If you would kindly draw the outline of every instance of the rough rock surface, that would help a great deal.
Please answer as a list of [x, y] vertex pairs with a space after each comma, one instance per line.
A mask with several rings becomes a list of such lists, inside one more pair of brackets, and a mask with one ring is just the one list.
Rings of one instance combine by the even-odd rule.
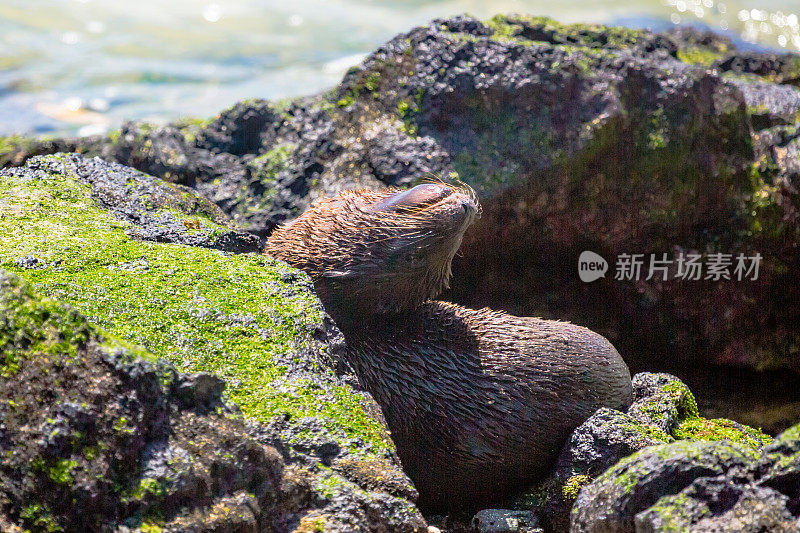
[[515, 511], [500, 509], [486, 509], [477, 513], [472, 519], [471, 526], [475, 533], [537, 533], [542, 531], [538, 526], [538, 521], [533, 513], [524, 511]]
[[568, 531], [570, 512], [581, 488], [623, 458], [648, 446], [662, 444], [662, 440], [647, 434], [633, 418], [623, 413], [609, 409], [601, 409], [575, 431], [561, 453], [552, 476], [543, 486], [544, 498], [540, 505], [547, 531]]
[[[498, 16], [487, 22], [461, 16], [415, 28], [378, 49], [329, 93], [280, 105], [258, 100], [242, 102], [209, 121], [187, 121], [159, 127], [134, 121], [108, 136], [76, 140], [1, 139], [0, 163], [20, 165], [32, 155], [75, 150], [125, 164], [207, 196], [240, 227], [260, 235], [300, 213], [314, 199], [348, 187], [411, 184], [455, 173], [478, 190], [485, 214], [465, 243], [449, 298], [474, 308], [486, 304], [518, 314], [560, 318], [586, 325], [610, 338], [634, 367], [699, 369], [707, 364], [730, 364], [752, 369], [800, 370], [798, 329], [800, 288], [800, 138], [797, 83], [800, 66], [796, 56], [738, 52], [726, 38], [683, 29], [663, 34], [590, 25], [561, 25], [547, 18]], [[188, 190], [154, 181], [145, 187], [140, 174], [110, 166], [107, 180], [96, 180], [101, 163], [61, 157], [62, 172], [51, 159], [2, 175], [0, 231], [0, 265], [34, 282], [38, 291], [70, 303], [108, 331], [173, 361], [184, 372], [216, 371], [228, 384], [224, 396], [261, 424], [260, 439], [303, 465], [328, 465], [362, 487], [391, 486], [397, 494], [412, 494], [400, 472], [373, 403], [319, 369], [336, 364], [335, 329], [306, 297], [309, 284], [303, 275], [262, 258], [226, 255], [206, 247], [243, 252], [253, 241], [220, 222], [219, 214]], [[576, 433], [559, 468], [557, 489], [567, 501], [619, 455], [650, 441], [734, 439], [743, 450], [759, 448], [763, 436], [729, 421], [702, 419], [687, 387], [666, 376], [641, 379], [642, 398], [627, 414], [603, 412]], [[758, 281], [650, 279], [580, 283], [571, 267], [586, 248], [612, 261], [619, 253], [666, 254], [759, 253], [763, 256]], [[762, 465], [770, 484], [748, 469], [753, 486], [738, 483], [734, 508], [709, 510], [715, 518], [745, 507], [767, 488], [785, 495], [791, 516], [798, 515], [791, 463], [778, 451]], [[737, 382], [728, 408], [756, 424], [783, 428], [800, 414], [800, 387], [754, 387], [759, 401], [788, 402], [778, 415], [747, 414], [752, 402], [738, 391], [760, 375], [752, 372]], [[115, 193], [127, 178], [134, 182], [130, 201]], [[154, 197], [166, 211], [137, 211]], [[18, 237], [19, 213], [26, 212], [26, 240]], [[704, 488], [688, 484], [686, 497], [697, 501]], [[219, 232], [231, 231], [231, 242], [218, 242]], [[0, 526], [12, 521], [0, 506]], [[197, 245], [159, 244], [141, 238]]]
[[641, 373], [633, 377], [634, 403], [623, 413], [609, 409], [601, 409], [575, 430], [561, 452], [551, 477], [538, 488], [540, 494], [530, 504], [541, 513], [546, 530], [560, 532], [569, 530], [570, 513], [581, 489], [622, 459], [648, 447], [677, 441], [716, 441], [726, 439], [742, 445], [749, 450], [759, 450], [771, 439], [761, 432], [725, 419], [708, 419], [700, 417], [694, 397], [688, 387], [677, 378], [667, 374]]
[[800, 524], [797, 517], [791, 515], [787, 507], [787, 497], [779, 492], [765, 487], [747, 484], [735, 484], [727, 477], [721, 476], [716, 478], [702, 477], [676, 495], [665, 496], [657, 501], [655, 505], [635, 516], [635, 530], [642, 533], [665, 531], [717, 532], [722, 531], [748, 533], [765, 532], [788, 533], [796, 531]]
[[794, 426], [775, 438], [773, 442], [765, 447], [758, 461], [751, 469], [752, 475], [757, 481], [759, 485], [778, 490], [789, 498], [788, 507], [795, 516], [800, 515], [800, 424]]
[[[323, 311], [307, 276], [259, 254], [233, 254], [204, 246], [177, 226], [172, 243], [154, 242], [161, 234], [144, 231], [167, 205], [177, 220], [201, 216], [194, 209], [204, 205], [193, 193], [119, 166], [68, 155], [33, 158], [24, 167], [0, 171], [0, 266], [32, 282], [37, 292], [75, 306], [76, 311], [47, 300], [45, 304], [14, 278], [6, 274], [0, 322], [2, 393], [0, 425], [0, 517], [35, 531], [57, 526], [72, 531], [145, 525], [175, 530], [260, 531], [372, 531], [419, 530], [426, 525], [413, 503], [417, 494], [401, 469], [378, 408], [371, 397], [348, 386], [347, 369], [338, 363], [342, 348], [341, 335]], [[165, 361], [154, 366], [132, 360], [127, 353]], [[221, 232], [232, 231], [209, 219]], [[145, 348], [127, 348], [129, 342]]]
[[65, 155], [58, 161], [42, 159], [30, 162], [29, 168], [46, 172], [58, 171], [62, 169], [51, 165], [63, 165], [63, 161], [69, 161], [72, 166], [71, 170], [79, 180], [91, 186], [93, 196], [103, 208], [107, 209], [120, 219], [131, 223], [135, 227], [129, 233], [136, 238], [155, 241], [207, 247], [234, 253], [259, 252], [261, 248], [258, 237], [243, 230], [231, 229], [232, 221], [218, 206], [188, 187], [167, 182], [116, 163], [107, 163], [97, 158], [89, 159], [76, 155]]
[[581, 490], [572, 512], [571, 531], [646, 532], [686, 531], [716, 532], [763, 531], [796, 532], [800, 526], [800, 470], [797, 465], [800, 451], [800, 424], [789, 429], [760, 450], [725, 440], [714, 443], [681, 441], [647, 448], [621, 461]]
[[572, 532], [604, 531], [613, 532], [634, 531], [634, 515], [653, 506], [662, 496], [678, 493], [699, 477], [713, 477], [725, 474], [732, 470], [743, 470], [755, 457], [754, 452], [725, 441], [715, 442], [679, 442], [647, 448], [623, 460], [580, 491], [573, 510], [571, 528]]
[[385, 487], [366, 489], [337, 475], [332, 469], [302, 465], [266, 442], [222, 401], [220, 381], [207, 375], [184, 376], [166, 362], [149, 363], [153, 356], [119, 342], [89, 323], [73, 308], [36, 296], [21, 279], [0, 270], [0, 336], [3, 355], [0, 380], [0, 508], [9, 521], [32, 531], [109, 531], [121, 526], [181, 531], [301, 531], [322, 528], [326, 531], [417, 531], [425, 524], [404, 497], [410, 496], [407, 488], [394, 495]]

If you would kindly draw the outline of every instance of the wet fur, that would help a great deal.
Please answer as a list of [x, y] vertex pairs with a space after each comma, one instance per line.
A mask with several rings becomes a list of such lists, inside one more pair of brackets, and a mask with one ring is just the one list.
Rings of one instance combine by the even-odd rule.
[[[449, 283], [452, 259], [461, 243], [463, 233], [479, 213], [477, 198], [471, 189], [441, 185], [452, 190], [452, 196], [445, 201], [419, 207], [402, 208], [391, 211], [374, 211], [373, 206], [403, 191], [397, 189], [345, 191], [335, 197], [319, 201], [292, 223], [278, 228], [267, 241], [266, 253], [283, 260], [309, 274], [323, 303], [340, 326], [349, 321], [360, 323], [376, 315], [410, 309], [439, 294]], [[474, 206], [475, 213], [464, 217], [462, 202]]]
[[631, 401], [630, 371], [611, 344], [602, 336], [570, 323], [518, 317], [487, 309], [473, 310], [447, 303], [431, 301], [397, 319], [388, 320], [361, 331], [351, 332], [347, 339], [351, 361], [362, 383], [381, 405], [404, 467], [420, 492], [420, 502], [430, 509], [451, 509], [489, 504], [547, 474], [571, 431], [602, 406], [623, 410]]
[[[369, 208], [398, 191], [363, 192], [345, 193], [320, 203], [269, 239], [268, 252], [309, 273], [323, 302], [346, 336], [348, 359], [363, 387], [374, 396], [384, 413], [403, 465], [420, 493], [420, 505], [429, 510], [475, 508], [493, 503], [547, 474], [571, 431], [601, 407], [624, 409], [631, 401], [631, 377], [623, 359], [605, 338], [582, 327], [563, 322], [517, 317], [489, 309], [471, 310], [453, 304], [428, 300], [438, 294], [449, 278], [451, 260], [471, 219], [459, 223], [450, 204], [474, 197], [467, 190], [403, 222], [408, 213], [374, 213]], [[395, 268], [378, 249], [400, 238], [405, 231], [428, 239], [408, 239], [408, 246], [418, 246], [424, 268]]]

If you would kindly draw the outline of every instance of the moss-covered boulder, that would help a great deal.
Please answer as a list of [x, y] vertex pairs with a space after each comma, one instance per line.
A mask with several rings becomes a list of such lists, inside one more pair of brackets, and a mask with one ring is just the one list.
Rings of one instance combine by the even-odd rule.
[[572, 531], [644, 532], [705, 531], [757, 532], [762, 531], [791, 532], [800, 528], [800, 477], [797, 466], [800, 426], [793, 426], [759, 451], [727, 440], [713, 444], [680, 442], [647, 448], [620, 462], [582, 490], [572, 512]]
[[724, 419], [708, 419], [700, 416], [694, 396], [685, 384], [677, 378], [668, 374], [640, 373], [633, 377], [634, 402], [625, 413], [609, 409], [601, 409], [575, 430], [561, 452], [552, 475], [520, 502], [532, 507], [539, 512], [548, 531], [560, 532], [569, 530], [570, 514], [581, 490], [595, 479], [624, 458], [648, 447], [680, 441], [729, 441], [755, 453], [771, 441], [770, 437], [758, 430]]
[[563, 532], [568, 530], [570, 513], [581, 489], [620, 460], [642, 449], [667, 442], [668, 437], [656, 431], [649, 431], [629, 415], [606, 408], [600, 410], [575, 430], [561, 452], [552, 475], [543, 483], [535, 488], [525, 499], [529, 499], [531, 506], [541, 514], [547, 531], [554, 532]]
[[663, 532], [686, 531], [705, 533], [725, 531], [746, 533], [771, 532], [789, 533], [796, 531], [800, 526], [800, 522], [788, 509], [788, 498], [779, 492], [768, 488], [748, 484], [734, 485], [725, 475], [714, 478], [700, 478], [678, 494], [661, 497], [652, 507], [635, 515], [635, 531], [640, 532]]
[[754, 475], [760, 485], [776, 489], [790, 498], [790, 508], [796, 516], [800, 513], [800, 423], [787, 430], [777, 437], [763, 451], [759, 460], [752, 470]]
[[[226, 217], [191, 191], [118, 166], [72, 156], [58, 155], [29, 160], [26, 166], [0, 172], [0, 266], [29, 281], [38, 293], [72, 305], [74, 320], [53, 331], [29, 333], [37, 317], [46, 321], [50, 311], [36, 312], [30, 320], [0, 321], [5, 327], [0, 339], [38, 355], [51, 342], [68, 357], [85, 346], [97, 328], [153, 359], [168, 361], [181, 372], [218, 374], [226, 384], [223, 399], [238, 411], [235, 421], [258, 446], [276, 450], [276, 465], [286, 464], [286, 475], [276, 481], [286, 493], [286, 529], [348, 531], [365, 527], [369, 530], [413, 530], [425, 524], [412, 504], [416, 493], [401, 470], [378, 408], [371, 398], [348, 385], [347, 369], [337, 368], [342, 338], [319, 304], [305, 275], [258, 253], [235, 254], [211, 247], [223, 235], [237, 236]], [[93, 437], [133, 470], [119, 473], [118, 486], [107, 488], [116, 497], [149, 498], [147, 487], [137, 494], [138, 471], [172, 476], [174, 466], [193, 463], [192, 450], [222, 459], [207, 462], [212, 475], [235, 485], [235, 489], [218, 491], [206, 474], [194, 474], [177, 484], [183, 487], [161, 521], [180, 520], [183, 525], [208, 520], [208, 511], [225, 523], [251, 508], [258, 531], [266, 528], [272, 512], [262, 501], [252, 486], [270, 482], [258, 473], [239, 474], [225, 462], [225, 444], [211, 435], [207, 420], [183, 419], [191, 453], [155, 446], [154, 425], [167, 424], [163, 432], [178, 431], [166, 420], [169, 402], [193, 406], [220, 392], [223, 386], [210, 376], [188, 380], [168, 398], [159, 377], [125, 386], [143, 388], [160, 402], [146, 417], [140, 407], [126, 405], [124, 398], [133, 394], [109, 385], [108, 395], [119, 397], [118, 431]], [[3, 348], [2, 366], [3, 392], [12, 391], [10, 407], [25, 388], [38, 386], [41, 374], [47, 375], [42, 387], [56, 386], [54, 394], [32, 392], [24, 402], [41, 401], [42, 431], [53, 429], [54, 455], [45, 458], [43, 474], [63, 481], [84, 471], [72, 464], [84, 448], [79, 436], [58, 437], [60, 409], [70, 411], [62, 416], [82, 425], [84, 394], [104, 387], [105, 380], [90, 373], [76, 376], [59, 359], [26, 375], [26, 360]], [[21, 494], [7, 475], [0, 510], [14, 520], [46, 529], [49, 518], [75, 521], [84, 502], [72, 493], [23, 512]], [[4, 430], [0, 431], [4, 460], [26, 446], [38, 449], [45, 445]], [[138, 511], [115, 510], [108, 520], [128, 519]], [[274, 469], [270, 459], [262, 459], [265, 471]], [[289, 511], [314, 507], [314, 514]], [[169, 234], [152, 230], [162, 224]], [[33, 480], [38, 471], [28, 465]]]
[[[415, 531], [424, 525], [407, 500], [357, 485], [326, 465], [301, 464], [266, 443], [261, 433], [220, 399], [221, 382], [207, 373], [189, 376], [177, 372], [172, 365], [99, 329], [71, 307], [36, 295], [28, 284], [0, 270], [0, 514], [4, 530], [15, 525], [31, 531], [111, 531], [121, 526], [148, 531], [353, 531]], [[302, 529], [313, 523], [317, 529]]]
[[726, 441], [712, 442], [688, 442], [683, 441], [646, 448], [623, 460], [581, 490], [572, 512], [571, 531], [575, 533], [596, 531], [617, 532], [634, 532], [634, 515], [651, 507], [664, 495], [676, 494], [700, 477], [715, 477], [736, 469], [744, 470], [758, 455], [752, 450]]

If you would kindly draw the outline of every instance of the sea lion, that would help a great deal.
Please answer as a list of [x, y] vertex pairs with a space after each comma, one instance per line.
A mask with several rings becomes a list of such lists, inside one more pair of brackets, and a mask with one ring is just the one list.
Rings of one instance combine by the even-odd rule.
[[631, 373], [613, 346], [603, 337], [587, 329], [564, 322], [518, 317], [490, 309], [474, 310], [433, 300], [448, 284], [451, 262], [466, 230], [479, 214], [478, 201], [472, 189], [444, 184], [426, 184], [404, 191], [350, 191], [316, 203], [295, 221], [277, 229], [268, 240], [265, 252], [309, 273], [322, 302], [345, 335], [348, 360], [363, 387], [374, 396], [383, 411], [403, 465], [420, 493], [419, 506], [430, 511], [476, 508], [496, 502], [544, 476], [550, 470], [569, 433], [601, 407], [624, 409], [631, 403]]

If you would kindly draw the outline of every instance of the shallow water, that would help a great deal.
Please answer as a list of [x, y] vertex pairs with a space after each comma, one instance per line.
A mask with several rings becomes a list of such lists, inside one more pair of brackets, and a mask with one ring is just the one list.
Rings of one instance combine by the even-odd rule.
[[312, 93], [334, 86], [350, 66], [395, 34], [437, 17], [466, 12], [485, 18], [502, 11], [548, 15], [564, 22], [600, 22], [661, 29], [677, 24], [702, 24], [744, 41], [797, 52], [800, 48], [800, 0], [733, 1], [701, 0], [641, 0], [634, 2], [603, 0], [581, 0], [566, 2], [530, 0], [505, 0], [494, 2], [471, 0], [434, 1], [412, 0], [294, 0], [288, 3], [271, 0], [139, 0], [135, 3], [116, 0], [0, 0], [0, 133], [87, 134], [105, 131], [128, 119], [168, 120], [183, 116], [209, 116], [242, 98], [259, 97], [274, 99]]

